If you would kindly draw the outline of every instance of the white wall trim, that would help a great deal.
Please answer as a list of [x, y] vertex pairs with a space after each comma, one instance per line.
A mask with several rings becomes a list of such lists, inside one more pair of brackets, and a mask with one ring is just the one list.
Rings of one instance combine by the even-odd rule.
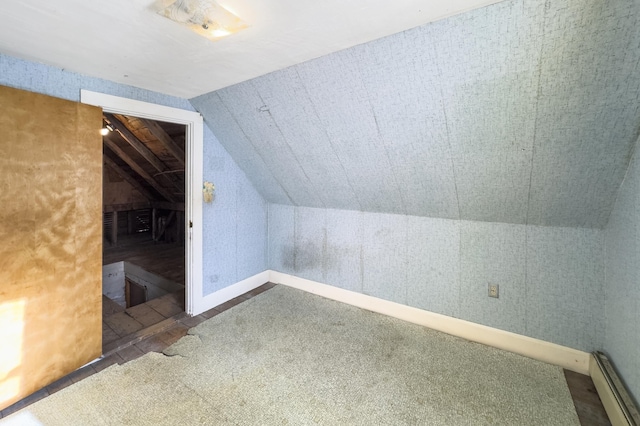
[[[149, 103], [81, 89], [81, 103], [99, 106], [106, 112], [114, 113], [185, 125], [187, 129], [185, 142], [186, 174], [185, 225], [186, 245], [185, 310], [190, 315], [196, 315], [197, 306], [202, 305], [203, 293], [203, 250], [202, 246], [203, 236], [203, 220], [201, 188], [203, 180], [203, 143], [204, 133], [202, 116], [196, 112]], [[189, 222], [194, 225], [189, 228]]]
[[274, 271], [269, 271], [269, 281], [298, 289], [327, 298], [386, 315], [479, 343], [505, 350], [568, 369], [583, 374], [589, 374], [589, 366], [590, 354], [579, 350], [490, 327], [396, 303], [294, 276]]
[[193, 315], [197, 315], [208, 310], [216, 307], [234, 298], [263, 285], [269, 281], [270, 271], [267, 270], [257, 274], [203, 297], [200, 304], [196, 306], [196, 309]]

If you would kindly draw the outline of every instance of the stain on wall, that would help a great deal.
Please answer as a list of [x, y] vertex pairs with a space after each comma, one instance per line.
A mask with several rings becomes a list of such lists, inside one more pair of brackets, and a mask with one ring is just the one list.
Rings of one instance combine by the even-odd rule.
[[[287, 206], [269, 204], [269, 268], [278, 271], [411, 306], [587, 351], [602, 350], [604, 337], [602, 323], [598, 320], [604, 316], [604, 288], [603, 231], [595, 229], [547, 227], [428, 218], [412, 216]], [[500, 299], [488, 298], [488, 283], [500, 284]]]

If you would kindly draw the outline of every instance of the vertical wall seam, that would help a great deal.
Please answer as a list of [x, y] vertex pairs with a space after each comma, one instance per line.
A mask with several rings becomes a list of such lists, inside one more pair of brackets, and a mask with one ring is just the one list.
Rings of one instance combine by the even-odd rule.
[[528, 280], [529, 280], [528, 273], [528, 267], [529, 247], [528, 243], [529, 227], [531, 225], [525, 225], [525, 231], [524, 248], [525, 252], [524, 267], [524, 301], [525, 299], [524, 308], [524, 331], [525, 335], [530, 336], [529, 327], [529, 320], [528, 322], [529, 314], [529, 304], [528, 289], [529, 285]]
[[547, 15], [550, 8], [550, 0], [545, 0], [542, 28], [542, 39], [540, 45], [540, 51], [538, 61], [538, 77], [535, 101], [534, 123], [530, 171], [529, 184], [527, 200], [527, 207], [525, 221], [525, 225], [529, 225], [529, 219], [531, 202], [533, 173], [535, 161], [539, 113], [539, 109], [542, 81], [542, 67], [547, 28]]
[[462, 265], [463, 254], [462, 241], [462, 235], [463, 221], [458, 219], [458, 243], [459, 247], [458, 254], [459, 257], [458, 262], [458, 304], [456, 316], [459, 318], [463, 318], [462, 311]]
[[265, 252], [265, 265], [267, 270], [273, 269], [271, 263], [271, 229], [270, 224], [271, 212], [271, 208], [272, 204], [267, 202], [266, 217], [266, 234], [265, 245], [266, 243]]
[[297, 252], [296, 248], [297, 234], [296, 228], [297, 230], [297, 217], [299, 210], [298, 206], [294, 206], [293, 209], [293, 240], [292, 244], [293, 250], [293, 272], [297, 273]]

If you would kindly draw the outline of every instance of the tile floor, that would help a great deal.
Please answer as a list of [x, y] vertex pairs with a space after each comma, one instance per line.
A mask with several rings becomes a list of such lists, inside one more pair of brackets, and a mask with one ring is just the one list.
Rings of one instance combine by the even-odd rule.
[[103, 295], [103, 353], [107, 351], [115, 342], [122, 344], [126, 337], [141, 331], [145, 329], [184, 312], [184, 290], [181, 290], [126, 309], [111, 300]]

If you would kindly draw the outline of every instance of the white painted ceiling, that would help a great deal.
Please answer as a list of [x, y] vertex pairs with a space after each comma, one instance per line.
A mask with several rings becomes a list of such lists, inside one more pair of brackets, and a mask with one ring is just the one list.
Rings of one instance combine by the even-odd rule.
[[65, 0], [13, 0], [0, 3], [0, 52], [14, 56], [43, 63], [87, 75], [184, 98], [190, 98], [296, 64], [462, 12], [500, 1], [496, 0], [270, 0], [219, 0], [220, 4], [235, 13], [251, 26], [246, 30], [215, 42], [203, 38], [184, 27], [155, 14], [155, 0], [113, 0], [109, 1]]

